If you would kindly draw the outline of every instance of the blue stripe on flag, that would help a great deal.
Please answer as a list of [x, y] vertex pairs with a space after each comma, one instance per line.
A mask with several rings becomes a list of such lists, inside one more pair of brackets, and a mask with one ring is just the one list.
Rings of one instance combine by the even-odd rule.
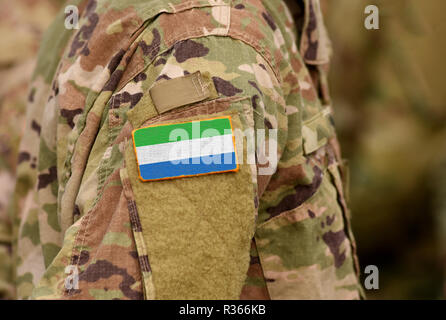
[[237, 168], [235, 152], [216, 155], [193, 158], [184, 159], [184, 161], [180, 160], [174, 162], [170, 161], [141, 165], [139, 166], [141, 178], [144, 180], [152, 180], [169, 178], [210, 173], [233, 170]]

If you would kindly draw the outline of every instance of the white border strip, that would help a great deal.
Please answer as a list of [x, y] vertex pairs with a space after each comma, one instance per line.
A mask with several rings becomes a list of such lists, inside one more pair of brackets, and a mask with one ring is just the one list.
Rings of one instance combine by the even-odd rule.
[[218, 136], [196, 139], [179, 141], [146, 146], [137, 147], [136, 149], [138, 165], [143, 165], [169, 161], [174, 161], [191, 158], [208, 156], [234, 152], [233, 134], [227, 134]]

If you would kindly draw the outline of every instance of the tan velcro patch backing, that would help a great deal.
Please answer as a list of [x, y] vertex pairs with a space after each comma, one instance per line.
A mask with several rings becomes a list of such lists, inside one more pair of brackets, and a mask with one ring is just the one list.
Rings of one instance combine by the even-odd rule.
[[176, 108], [186, 105], [202, 101], [210, 97], [211, 93], [209, 89], [209, 85], [203, 78], [200, 72], [196, 72], [185, 76], [164, 81], [157, 84], [153, 87], [149, 91], [154, 104], [159, 114], [161, 114]]

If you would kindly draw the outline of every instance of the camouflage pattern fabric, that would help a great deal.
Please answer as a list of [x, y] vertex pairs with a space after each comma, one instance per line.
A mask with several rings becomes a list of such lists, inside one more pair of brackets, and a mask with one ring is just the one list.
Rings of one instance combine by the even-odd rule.
[[[242, 299], [357, 299], [361, 297], [354, 239], [351, 231], [345, 184], [347, 169], [342, 160], [332, 123], [326, 76], [329, 45], [317, 0], [300, 1], [295, 16], [304, 22], [298, 25], [284, 1], [237, 0], [101, 1], [77, 1], [81, 15], [79, 31], [63, 31], [64, 14], [60, 14], [46, 35], [41, 49], [30, 92], [25, 133], [20, 146], [20, 158], [14, 204], [14, 247], [18, 298], [51, 299], [157, 299], [183, 298], [169, 288], [187, 283], [199, 298], [226, 298], [235, 295]], [[205, 117], [220, 114], [235, 114], [239, 128], [265, 131], [265, 146], [277, 145], [276, 162], [267, 157], [269, 150], [258, 143], [256, 164], [233, 175], [243, 179], [240, 185], [226, 185], [230, 173], [165, 181], [151, 188], [136, 178], [131, 131], [146, 125]], [[240, 204], [243, 236], [225, 241], [226, 252], [239, 252], [236, 271], [247, 276], [232, 279], [230, 293], [216, 286], [214, 292], [200, 292], [200, 286], [192, 279], [177, 277], [175, 267], [162, 269], [185, 244], [186, 238], [170, 245], [148, 241], [157, 238], [158, 226], [166, 226], [164, 216], [176, 212], [203, 214], [204, 196], [187, 190], [198, 190], [207, 183], [251, 200]], [[157, 83], [197, 72], [208, 76], [219, 96], [158, 115], [148, 91]], [[217, 279], [225, 276], [225, 263], [233, 262], [202, 245], [203, 250], [186, 256], [192, 264], [217, 265], [223, 261], [222, 268], [202, 270]], [[224, 230], [212, 230], [213, 222], [229, 206], [224, 199], [212, 206], [206, 206], [208, 220], [198, 226], [208, 234], [223, 238]], [[67, 287], [68, 270], [79, 270], [79, 286]], [[177, 191], [188, 185], [175, 199], [160, 191]], [[209, 240], [198, 235], [193, 240], [198, 245]], [[273, 169], [268, 174], [262, 173], [267, 167]], [[145, 190], [152, 192], [150, 197], [144, 197]], [[175, 202], [183, 196], [187, 201]]]
[[0, 5], [0, 45], [2, 49], [0, 53], [0, 78], [4, 81], [0, 82], [0, 183], [1, 187], [0, 198], [0, 299], [14, 298], [13, 270], [11, 246], [12, 238], [12, 227], [8, 210], [9, 201], [13, 193], [19, 141], [24, 128], [28, 86], [34, 68], [36, 55], [43, 33], [55, 16], [62, 1], [45, 0], [41, 1], [13, 1], [1, 0]]

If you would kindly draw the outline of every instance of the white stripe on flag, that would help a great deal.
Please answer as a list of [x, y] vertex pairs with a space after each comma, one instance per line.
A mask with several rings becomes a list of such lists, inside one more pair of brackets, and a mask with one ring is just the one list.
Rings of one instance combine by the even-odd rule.
[[146, 146], [137, 147], [136, 151], [138, 159], [138, 164], [141, 165], [192, 158], [208, 156], [234, 152], [233, 135], [231, 134], [217, 136], [197, 139], [179, 141], [159, 144]]

